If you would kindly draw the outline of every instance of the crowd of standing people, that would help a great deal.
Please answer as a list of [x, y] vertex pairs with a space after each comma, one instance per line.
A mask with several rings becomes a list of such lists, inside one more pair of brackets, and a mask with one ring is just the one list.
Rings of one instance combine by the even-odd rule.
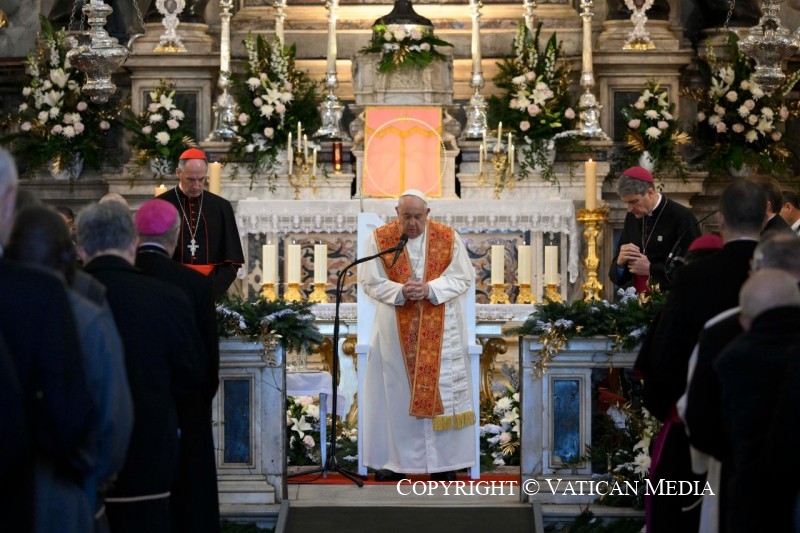
[[[20, 532], [219, 532], [220, 523], [211, 411], [218, 384], [219, 357], [214, 298], [225, 292], [234, 279], [226, 274], [223, 281], [210, 275], [216, 264], [202, 274], [173, 260], [185, 224], [198, 237], [197, 224], [203, 225], [201, 250], [205, 263], [214, 262], [215, 246], [227, 246], [232, 259], [219, 261], [220, 269], [233, 272], [241, 264], [242, 250], [238, 236], [229, 244], [215, 221], [198, 213], [192, 225], [171, 202], [156, 198], [143, 203], [134, 217], [123, 199], [109, 197], [83, 208], [76, 218], [68, 209], [58, 211], [40, 204], [33, 196], [19, 193], [17, 169], [10, 154], [0, 148], [0, 289], [5, 305], [0, 306], [0, 438], [0, 530]], [[213, 213], [233, 211], [227, 201], [203, 191], [195, 196]], [[193, 164], [195, 182], [203, 184], [205, 158]]]

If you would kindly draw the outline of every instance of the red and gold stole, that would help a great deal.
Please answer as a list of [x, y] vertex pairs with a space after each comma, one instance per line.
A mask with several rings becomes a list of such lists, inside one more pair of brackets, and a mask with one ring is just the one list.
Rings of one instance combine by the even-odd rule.
[[[403, 306], [396, 306], [397, 325], [411, 391], [410, 415], [423, 418], [433, 418], [444, 413], [438, 386], [444, 328], [445, 305], [433, 305], [428, 299], [420, 301], [406, 301]], [[424, 276], [424, 282], [439, 278], [451, 262], [454, 239], [453, 230], [447, 226], [428, 220], [426, 231], [426, 250]], [[393, 267], [389, 267], [393, 258], [392, 254], [382, 255], [383, 266], [390, 280], [399, 283], [406, 283], [412, 276], [412, 268], [408, 254], [406, 249]], [[395, 247], [401, 236], [400, 224], [396, 221], [378, 228], [375, 233], [377, 245], [381, 251]]]

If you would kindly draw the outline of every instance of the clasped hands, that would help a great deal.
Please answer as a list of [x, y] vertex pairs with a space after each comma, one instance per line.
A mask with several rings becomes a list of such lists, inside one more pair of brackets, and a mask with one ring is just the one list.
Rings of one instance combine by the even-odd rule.
[[402, 292], [406, 300], [423, 300], [427, 298], [429, 289], [427, 283], [417, 280], [410, 280], [403, 285]]
[[627, 267], [632, 274], [650, 276], [650, 262], [646, 255], [644, 255], [636, 245], [631, 243], [622, 244], [617, 260], [617, 264], [621, 267]]

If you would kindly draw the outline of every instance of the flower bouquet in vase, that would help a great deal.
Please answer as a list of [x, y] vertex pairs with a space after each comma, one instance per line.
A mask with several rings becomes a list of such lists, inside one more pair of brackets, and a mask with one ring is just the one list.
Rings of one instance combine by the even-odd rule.
[[701, 153], [693, 161], [705, 165], [711, 175], [763, 172], [776, 176], [786, 176], [792, 173], [787, 161], [790, 153], [784, 142], [782, 130], [788, 118], [800, 114], [800, 108], [796, 101], [787, 104], [785, 97], [800, 78], [800, 71], [796, 71], [769, 96], [752, 78], [754, 71], [753, 61], [740, 52], [737, 45], [738, 37], [731, 32], [728, 39], [727, 59], [717, 58], [709, 42], [707, 46], [707, 57], [699, 65], [705, 82], [702, 89], [685, 89], [684, 93], [697, 102], [696, 130], [695, 138]]
[[48, 169], [53, 178], [65, 177], [71, 181], [78, 178], [84, 163], [93, 169], [99, 169], [103, 154], [105, 137], [119, 114], [118, 104], [111, 102], [96, 104], [82, 94], [81, 88], [85, 79], [84, 74], [72, 67], [67, 57], [67, 35], [65, 31], [54, 31], [47, 19], [41, 16], [42, 44], [41, 49], [29, 52], [26, 65], [27, 77], [21, 90], [23, 101], [17, 110], [3, 117], [0, 123], [9, 133], [0, 138], [0, 145], [8, 146], [20, 164], [25, 166], [25, 173], [31, 175], [38, 169]]
[[129, 108], [121, 124], [133, 135], [130, 144], [135, 151], [133, 160], [138, 170], [149, 166], [155, 178], [161, 181], [165, 176], [174, 174], [181, 154], [185, 150], [196, 145], [195, 141], [184, 110], [178, 108], [175, 103], [175, 83], [162, 79], [149, 94], [149, 102], [144, 110], [135, 115]]
[[560, 59], [562, 53], [555, 32], [548, 40], [544, 50], [539, 50], [540, 22], [534, 36], [521, 20], [514, 42], [514, 55], [498, 64], [499, 71], [494, 80], [497, 87], [506, 92], [500, 96], [493, 96], [488, 99], [489, 124], [494, 128], [501, 124], [513, 134], [522, 154], [519, 163], [519, 179], [524, 179], [534, 170], [538, 170], [544, 180], [557, 183], [552, 157], [553, 149], [563, 142], [569, 142], [570, 133], [574, 132], [576, 114], [570, 103], [569, 85], [570, 67]]
[[667, 91], [655, 82], [648, 82], [638, 99], [633, 103], [622, 108], [621, 112], [626, 121], [627, 128], [624, 137], [625, 147], [620, 162], [625, 168], [638, 165], [648, 169], [656, 179], [662, 180], [665, 175], [669, 174], [685, 180], [687, 175], [687, 169], [679, 151], [680, 146], [688, 144], [690, 140], [689, 135], [681, 130], [680, 125], [673, 115], [675, 105], [670, 102]]
[[[270, 189], [274, 190], [278, 173], [283, 171], [286, 163], [278, 161], [278, 153], [287, 148], [293, 131], [301, 129], [312, 132], [318, 131], [321, 121], [317, 108], [317, 90], [319, 84], [313, 81], [306, 72], [295, 69], [295, 45], [286, 48], [276, 36], [271, 42], [261, 36], [248, 35], [244, 41], [248, 56], [245, 73], [232, 76], [232, 90], [239, 109], [237, 120], [237, 138], [232, 144], [225, 161], [245, 166], [252, 185], [260, 174], [266, 174]], [[239, 166], [234, 164], [232, 178], [236, 178], [239, 173]]]

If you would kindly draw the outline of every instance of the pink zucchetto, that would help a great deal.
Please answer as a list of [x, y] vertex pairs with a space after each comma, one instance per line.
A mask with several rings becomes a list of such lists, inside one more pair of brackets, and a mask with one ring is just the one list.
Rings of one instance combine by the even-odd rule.
[[648, 183], [653, 183], [654, 181], [652, 174], [644, 168], [639, 166], [635, 166], [629, 168], [621, 174], [630, 178], [634, 179]]
[[163, 234], [172, 228], [178, 215], [177, 209], [170, 203], [164, 200], [156, 199], [151, 199], [142, 204], [135, 215], [135, 225], [138, 233], [142, 235], [159, 235]]

